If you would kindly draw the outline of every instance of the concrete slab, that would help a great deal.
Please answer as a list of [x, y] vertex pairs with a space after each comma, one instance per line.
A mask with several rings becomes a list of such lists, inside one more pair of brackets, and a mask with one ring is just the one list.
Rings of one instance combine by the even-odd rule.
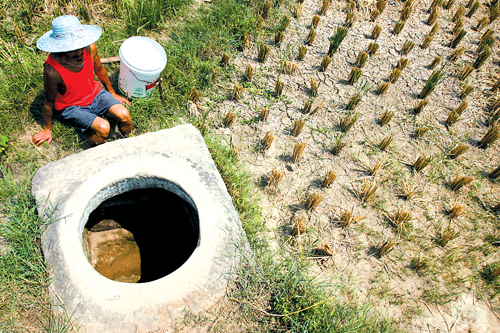
[[[168, 326], [172, 321], [183, 317], [185, 309], [195, 313], [206, 310], [224, 296], [228, 282], [242, 255], [249, 256], [248, 244], [239, 217], [202, 137], [196, 128], [191, 125], [182, 125], [174, 128], [108, 143], [52, 163], [40, 168], [33, 178], [32, 192], [39, 204], [39, 213], [48, 219], [51, 210], [53, 223], [49, 225], [43, 236], [43, 253], [49, 266], [52, 280], [50, 291], [55, 304], [62, 300], [67, 311], [72, 314], [82, 328], [80, 332], [107, 332], [118, 327], [120, 332], [145, 332]], [[90, 213], [104, 201], [124, 192], [146, 188], [161, 188], [176, 194], [195, 208], [199, 219], [199, 244], [187, 261], [171, 274], [157, 280], [145, 283], [127, 283], [112, 281], [99, 274], [88, 261], [83, 249], [82, 233]], [[158, 261], [165, 260], [176, 253], [158, 253]]]

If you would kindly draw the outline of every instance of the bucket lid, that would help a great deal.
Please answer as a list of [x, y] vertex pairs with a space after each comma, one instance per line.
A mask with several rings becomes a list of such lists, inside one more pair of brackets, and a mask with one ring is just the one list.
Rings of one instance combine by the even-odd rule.
[[167, 59], [166, 58], [166, 53], [159, 43], [149, 38], [139, 36], [135, 36], [127, 39], [123, 42], [119, 50], [120, 60], [125, 62], [130, 69], [136, 72], [152, 73], [153, 72], [160, 72], [165, 68]]

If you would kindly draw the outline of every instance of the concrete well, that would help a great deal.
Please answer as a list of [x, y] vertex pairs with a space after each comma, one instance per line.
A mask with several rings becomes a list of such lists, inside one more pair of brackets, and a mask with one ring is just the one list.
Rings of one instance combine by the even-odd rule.
[[[48, 219], [51, 210], [53, 223], [49, 225], [42, 238], [43, 252], [49, 267], [52, 280], [50, 291], [54, 305], [64, 304], [66, 311], [72, 315], [83, 332], [146, 332], [163, 328], [167, 329], [174, 320], [181, 318], [186, 310], [197, 313], [208, 309], [224, 296], [228, 282], [242, 255], [249, 256], [248, 245], [237, 212], [200, 133], [192, 125], [183, 125], [174, 128], [108, 143], [48, 164], [38, 170], [33, 179], [32, 192], [39, 204], [39, 213]], [[84, 235], [91, 214], [105, 214], [108, 206], [115, 207], [110, 210], [118, 219], [133, 216], [126, 223], [137, 239], [143, 268], [149, 265], [148, 277], [138, 283], [119, 282], [103, 277], [90, 263]], [[144, 219], [133, 210], [137, 199], [144, 201], [157, 200], [152, 204], [141, 207], [151, 213]], [[155, 246], [141, 249], [142, 244], [149, 243]]]

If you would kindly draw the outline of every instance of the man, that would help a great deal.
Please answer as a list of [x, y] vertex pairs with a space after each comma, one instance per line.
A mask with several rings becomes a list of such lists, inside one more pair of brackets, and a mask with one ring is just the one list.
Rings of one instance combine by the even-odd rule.
[[[44, 68], [43, 76], [45, 97], [43, 109], [43, 130], [34, 135], [32, 141], [36, 146], [47, 140], [48, 145], [52, 140], [52, 118], [55, 113], [64, 121], [84, 131], [90, 129], [94, 132], [89, 140], [93, 146], [106, 142], [110, 131], [110, 123], [101, 116], [116, 119], [122, 136], [127, 137], [133, 131], [133, 125], [128, 111], [123, 104], [130, 105], [129, 101], [125, 98], [116, 94], [112, 87], [106, 69], [102, 66], [95, 43], [102, 34], [102, 30], [99, 26], [82, 25], [76, 17], [71, 15], [57, 17], [52, 23], [52, 30], [44, 34], [37, 42], [37, 48], [43, 51], [49, 52]], [[94, 81], [94, 72], [99, 81]], [[105, 90], [100, 87], [103, 83]]]

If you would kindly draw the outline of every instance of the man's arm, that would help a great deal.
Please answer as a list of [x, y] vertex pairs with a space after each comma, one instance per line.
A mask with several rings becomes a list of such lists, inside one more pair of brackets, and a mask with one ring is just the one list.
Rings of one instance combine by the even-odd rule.
[[115, 92], [111, 85], [109, 77], [105, 68], [102, 64], [96, 47], [95, 43], [89, 46], [90, 51], [89, 52], [93, 60], [94, 64], [94, 71], [97, 76], [99, 80], [104, 86], [107, 91], [110, 92], [117, 101], [125, 105], [129, 106], [130, 102], [126, 98], [115, 93]]
[[32, 141], [36, 146], [46, 141], [49, 145], [52, 141], [52, 118], [55, 107], [55, 100], [57, 96], [58, 91], [57, 87], [59, 82], [62, 82], [62, 79], [57, 71], [53, 67], [45, 63], [43, 76], [45, 97], [44, 104], [42, 111], [43, 121], [43, 130], [39, 132], [33, 136]]

